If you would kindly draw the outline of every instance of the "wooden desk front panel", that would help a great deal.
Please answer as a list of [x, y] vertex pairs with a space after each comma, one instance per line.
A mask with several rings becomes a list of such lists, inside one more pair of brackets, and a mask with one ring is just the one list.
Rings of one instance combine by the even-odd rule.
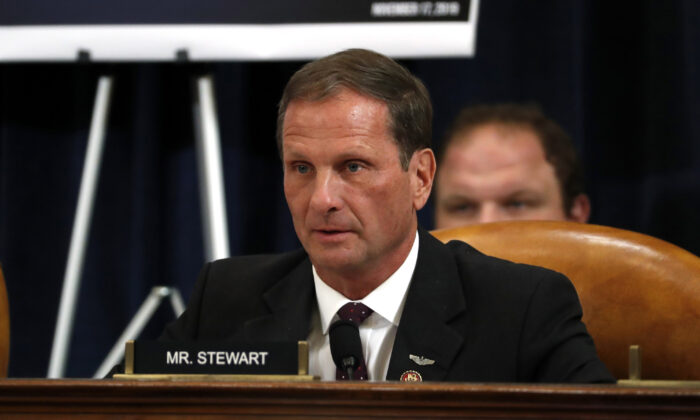
[[96, 419], [122, 418], [157, 419], [206, 418], [268, 418], [284, 416], [290, 418], [362, 418], [383, 417], [406, 418], [466, 417], [489, 418], [681, 418], [700, 417], [700, 389], [669, 389], [625, 388], [614, 386], [527, 385], [507, 384], [484, 385], [472, 384], [339, 383], [335, 382], [295, 383], [261, 382], [232, 383], [214, 382], [134, 382], [103, 380], [81, 380], [9, 379], [0, 381], [0, 419], [39, 418], [73, 418]]

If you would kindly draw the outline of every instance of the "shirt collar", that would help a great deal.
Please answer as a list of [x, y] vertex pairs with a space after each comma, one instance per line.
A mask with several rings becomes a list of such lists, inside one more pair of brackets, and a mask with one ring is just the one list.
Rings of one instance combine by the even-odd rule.
[[[374, 312], [393, 324], [397, 327], [404, 306], [406, 294], [416, 265], [419, 243], [417, 231], [414, 242], [408, 255], [400, 267], [388, 278], [367, 296], [359, 301], [371, 308]], [[312, 265], [313, 276], [320, 316], [322, 331], [325, 336], [337, 311], [350, 300], [326, 284], [319, 276], [316, 270]]]

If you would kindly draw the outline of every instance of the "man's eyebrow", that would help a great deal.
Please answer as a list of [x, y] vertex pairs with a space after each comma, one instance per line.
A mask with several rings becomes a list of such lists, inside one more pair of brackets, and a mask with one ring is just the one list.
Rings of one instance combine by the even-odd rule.
[[377, 157], [372, 156], [371, 151], [367, 149], [354, 149], [350, 150], [346, 150], [336, 156], [338, 160], [342, 161], [353, 160], [372, 160]]
[[475, 202], [477, 201], [469, 196], [461, 194], [451, 194], [438, 201], [444, 202], [448, 204], [454, 203]]
[[524, 187], [511, 192], [507, 194], [508, 196], [523, 195], [531, 194], [535, 194], [539, 195], [541, 193], [537, 189], [529, 188], [528, 187]]
[[283, 156], [285, 161], [288, 160], [302, 160], [306, 159], [306, 157], [304, 153], [299, 151], [295, 149], [283, 149]]
[[517, 199], [541, 199], [543, 195], [542, 192], [532, 189], [524, 188], [526, 189], [520, 189], [516, 191], [506, 194], [503, 198], [504, 201], [508, 200]]

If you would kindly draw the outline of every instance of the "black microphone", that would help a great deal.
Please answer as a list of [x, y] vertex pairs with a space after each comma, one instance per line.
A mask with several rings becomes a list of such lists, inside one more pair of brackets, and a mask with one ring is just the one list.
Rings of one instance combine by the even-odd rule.
[[359, 366], [362, 359], [362, 347], [358, 327], [355, 323], [345, 320], [338, 320], [331, 325], [329, 330], [331, 354], [336, 366], [343, 371], [347, 371], [349, 379], [353, 379], [353, 373]]

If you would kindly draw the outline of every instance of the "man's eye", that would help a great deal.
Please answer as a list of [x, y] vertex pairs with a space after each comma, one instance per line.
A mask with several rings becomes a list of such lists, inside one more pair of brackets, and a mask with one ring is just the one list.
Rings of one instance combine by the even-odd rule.
[[516, 209], [514, 210], [525, 208], [528, 204], [524, 201], [514, 200], [506, 203], [506, 207], [510, 209]]
[[448, 212], [453, 213], [467, 213], [474, 212], [476, 209], [476, 205], [472, 203], [456, 203], [447, 206]]
[[309, 172], [310, 169], [308, 165], [300, 164], [299, 164], [295, 166], [296, 171], [301, 174], [305, 174]]
[[361, 169], [361, 165], [358, 163], [352, 162], [347, 165], [348, 170], [351, 172], [357, 172]]

